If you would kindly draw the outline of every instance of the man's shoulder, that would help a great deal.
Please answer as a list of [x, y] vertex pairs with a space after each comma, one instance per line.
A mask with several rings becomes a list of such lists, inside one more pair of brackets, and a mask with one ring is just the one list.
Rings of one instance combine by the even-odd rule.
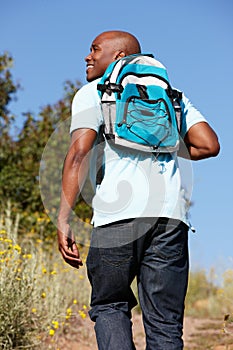
[[86, 108], [90, 105], [95, 105], [99, 104], [99, 98], [97, 89], [97, 85], [99, 81], [99, 79], [97, 79], [93, 81], [84, 85], [78, 90], [74, 96], [72, 103], [72, 106], [76, 106], [79, 105], [81, 109]]
[[96, 79], [91, 82], [85, 84], [78, 90], [77, 94], [90, 92], [97, 92], [97, 84], [99, 83], [100, 79], [99, 77], [98, 79]]

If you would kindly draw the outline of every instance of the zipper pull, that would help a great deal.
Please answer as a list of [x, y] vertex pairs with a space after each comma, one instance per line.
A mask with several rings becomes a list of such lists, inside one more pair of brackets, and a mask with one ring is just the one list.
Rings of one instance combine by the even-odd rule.
[[166, 171], [166, 167], [164, 163], [160, 162], [159, 165], [161, 168], [159, 172], [161, 174], [165, 173]]

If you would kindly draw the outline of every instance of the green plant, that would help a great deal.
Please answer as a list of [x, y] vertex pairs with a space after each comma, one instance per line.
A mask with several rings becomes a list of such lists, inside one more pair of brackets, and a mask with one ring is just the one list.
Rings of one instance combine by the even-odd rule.
[[[75, 270], [65, 264], [62, 260], [55, 244], [47, 243], [40, 239], [33, 240], [25, 235], [24, 239], [18, 240], [17, 232], [19, 217], [14, 221], [12, 220], [10, 207], [8, 207], [5, 214], [0, 217], [0, 323], [0, 348], [4, 350], [21, 349], [54, 349], [59, 338], [64, 332], [67, 333], [72, 326], [73, 322], [86, 317], [90, 291], [85, 269]], [[86, 247], [81, 249], [82, 256], [85, 261]]]

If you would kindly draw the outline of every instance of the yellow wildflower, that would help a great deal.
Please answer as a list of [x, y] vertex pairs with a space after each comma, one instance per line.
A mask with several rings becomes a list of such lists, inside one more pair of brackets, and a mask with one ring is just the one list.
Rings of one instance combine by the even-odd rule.
[[37, 309], [36, 308], [32, 308], [31, 312], [32, 310], [32, 313], [36, 313], [37, 311]]
[[21, 247], [17, 244], [13, 246], [13, 249], [19, 252], [20, 254], [21, 252]]
[[86, 318], [86, 315], [84, 311], [80, 310], [79, 309], [79, 314], [83, 320], [84, 319]]
[[25, 254], [24, 253], [23, 258], [27, 259], [31, 259], [32, 258], [32, 254]]
[[70, 318], [72, 314], [72, 311], [69, 307], [67, 310], [67, 316], [66, 314], [65, 318], [68, 319]]
[[0, 234], [6, 234], [6, 230], [5, 229], [1, 229], [3, 230], [0, 230]]
[[46, 298], [46, 293], [44, 291], [41, 295], [42, 298]]
[[87, 308], [87, 306], [85, 305], [83, 305], [83, 309], [86, 310]]
[[55, 275], [57, 272], [54, 270], [50, 272], [51, 275]]
[[67, 314], [72, 314], [72, 312], [71, 308], [68, 308], [67, 310]]
[[59, 327], [59, 322], [57, 321], [52, 321], [52, 323], [55, 329], [58, 329]]
[[55, 334], [55, 330], [54, 329], [50, 329], [49, 331], [49, 335], [52, 336]]
[[42, 268], [42, 273], [45, 273], [43, 274], [47, 273], [47, 272], [46, 268]]
[[77, 304], [77, 300], [75, 298], [73, 301], [73, 304]]
[[40, 223], [44, 221], [44, 218], [39, 218], [41, 217], [37, 218], [37, 222]]

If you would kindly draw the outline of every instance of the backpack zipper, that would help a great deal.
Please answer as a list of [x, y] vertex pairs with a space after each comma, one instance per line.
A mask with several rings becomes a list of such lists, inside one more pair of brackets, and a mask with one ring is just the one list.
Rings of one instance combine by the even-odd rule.
[[[118, 123], [118, 126], [121, 126], [123, 124], [127, 124], [127, 114], [128, 106], [131, 101], [136, 99], [141, 100], [140, 97], [136, 96], [131, 96], [126, 100], [124, 110], [123, 119], [121, 123]], [[150, 104], [155, 104], [159, 102], [163, 102], [165, 106], [166, 112], [167, 113], [169, 122], [171, 122], [171, 117], [170, 113], [169, 108], [166, 101], [164, 99], [160, 98], [161, 99], [153, 100], [142, 100]]]
[[[127, 124], [127, 114], [128, 106], [131, 100], [140, 99], [141, 101], [140, 97], [136, 96], [130, 96], [126, 101], [126, 103], [124, 109], [124, 113], [122, 122], [118, 123], [118, 127], [120, 127], [124, 124], [125, 124], [128, 130], [133, 134], [145, 142], [150, 147], [155, 151], [155, 150], [159, 148], [160, 145], [164, 140], [167, 136], [166, 134], [163, 139], [159, 141], [159, 144], [155, 146], [156, 145], [151, 145], [148, 141], [141, 136], [137, 134], [131, 129], [133, 125], [136, 121], [131, 123], [132, 124]], [[165, 106], [165, 107], [169, 122], [171, 122], [171, 117], [167, 103], [164, 99], [161, 98], [157, 100], [142, 100], [150, 104], [154, 104], [159, 102], [163, 102]]]

